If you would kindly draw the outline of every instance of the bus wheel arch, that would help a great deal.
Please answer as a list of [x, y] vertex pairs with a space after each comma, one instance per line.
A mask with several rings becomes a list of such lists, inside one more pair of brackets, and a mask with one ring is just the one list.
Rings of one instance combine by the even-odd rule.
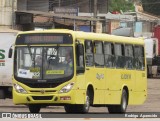
[[90, 105], [93, 105], [94, 99], [94, 89], [92, 85], [90, 85], [92, 84], [88, 85], [87, 92], [89, 96], [90, 101]]
[[128, 106], [129, 98], [129, 91], [127, 86], [124, 86], [122, 92], [123, 95], [123, 90], [125, 90], [127, 95], [127, 104]]
[[129, 91], [127, 86], [124, 86], [123, 90], [122, 90], [121, 103], [121, 111], [119, 112], [124, 113], [125, 113], [128, 105], [129, 99]]
[[87, 87], [85, 99], [84, 104], [69, 104], [64, 106], [64, 108], [67, 114], [68, 113], [88, 113], [89, 111], [90, 105], [93, 105], [93, 101], [94, 93], [93, 86], [92, 85], [88, 85]]
[[109, 105], [108, 108], [109, 113], [125, 113], [128, 105], [129, 95], [128, 87], [126, 86], [124, 86], [122, 90], [121, 101], [119, 105]]
[[88, 85], [88, 87], [86, 91], [85, 103], [83, 105], [79, 105], [79, 112], [82, 113], [88, 113], [89, 111], [90, 106], [93, 105], [94, 93], [93, 86], [92, 85]]

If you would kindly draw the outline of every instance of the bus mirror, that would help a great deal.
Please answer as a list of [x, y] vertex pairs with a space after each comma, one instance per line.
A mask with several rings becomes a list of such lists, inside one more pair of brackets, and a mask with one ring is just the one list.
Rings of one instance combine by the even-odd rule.
[[8, 57], [8, 58], [12, 58], [12, 54], [13, 52], [12, 45], [9, 50]]

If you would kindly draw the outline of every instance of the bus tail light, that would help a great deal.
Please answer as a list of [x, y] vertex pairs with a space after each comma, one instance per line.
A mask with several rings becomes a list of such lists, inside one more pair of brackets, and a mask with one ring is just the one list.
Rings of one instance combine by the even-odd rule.
[[63, 87], [59, 92], [61, 93], [65, 93], [69, 92], [72, 88], [74, 84], [74, 82], [70, 83]]

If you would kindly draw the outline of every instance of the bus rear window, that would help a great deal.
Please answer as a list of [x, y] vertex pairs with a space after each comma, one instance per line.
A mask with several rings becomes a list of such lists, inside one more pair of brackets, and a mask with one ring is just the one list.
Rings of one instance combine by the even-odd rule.
[[31, 44], [72, 44], [73, 42], [72, 35], [70, 34], [54, 33], [33, 33], [31, 34], [22, 34], [18, 35], [16, 41], [16, 45]]

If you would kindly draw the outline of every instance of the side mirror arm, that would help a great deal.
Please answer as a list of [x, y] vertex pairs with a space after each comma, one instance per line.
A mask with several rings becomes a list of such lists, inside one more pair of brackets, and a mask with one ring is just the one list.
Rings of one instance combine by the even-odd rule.
[[13, 45], [11, 45], [11, 46], [8, 53], [8, 58], [12, 58], [13, 50]]

